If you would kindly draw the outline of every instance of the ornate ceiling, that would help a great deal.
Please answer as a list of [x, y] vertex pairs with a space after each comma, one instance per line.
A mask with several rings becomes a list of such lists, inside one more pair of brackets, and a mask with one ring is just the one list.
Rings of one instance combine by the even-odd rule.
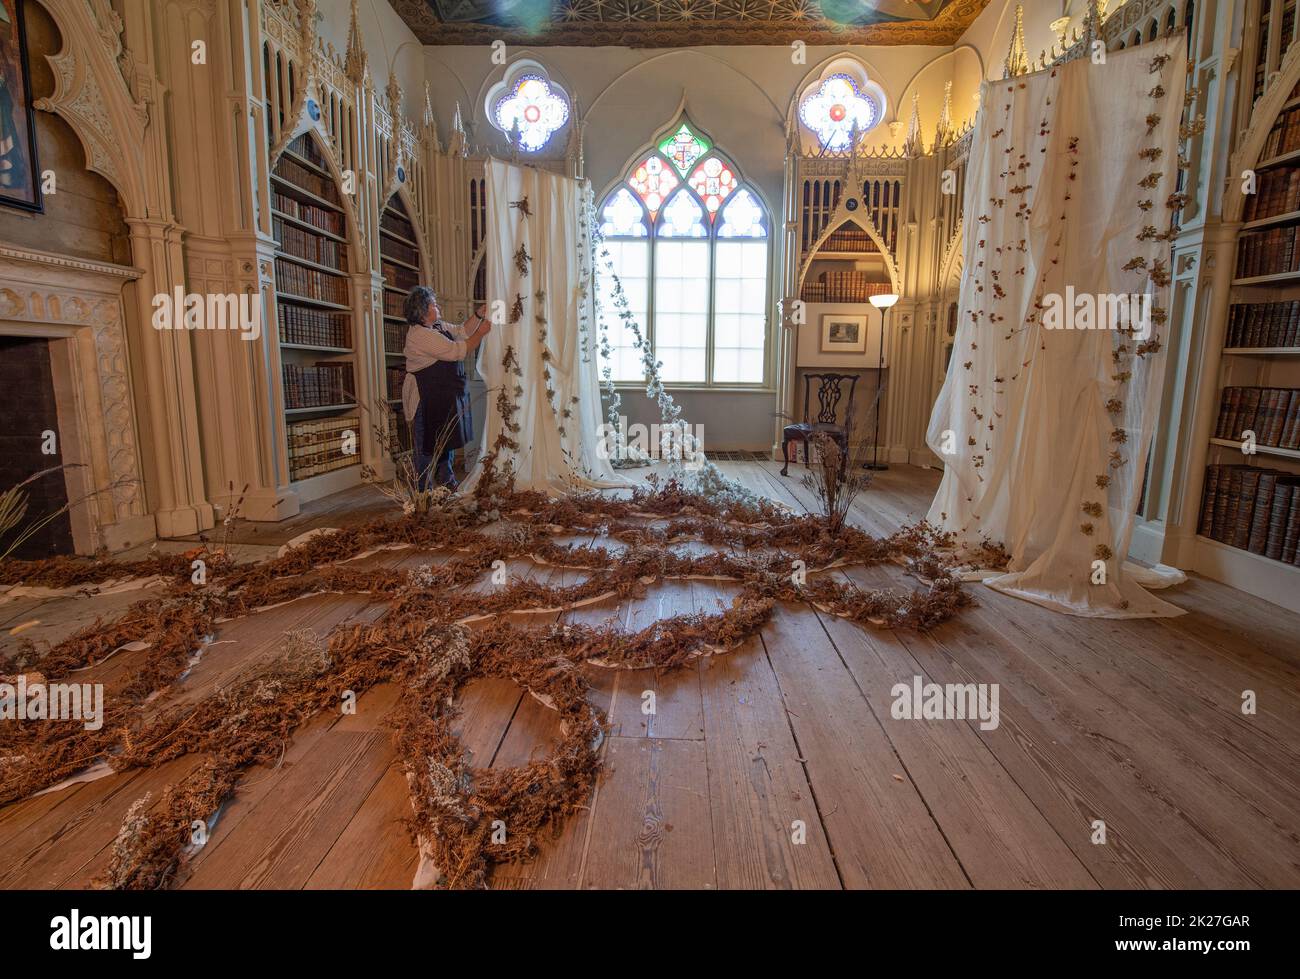
[[808, 44], [953, 45], [990, 0], [388, 0], [424, 44], [487, 44], [498, 38], [510, 44], [653, 47], [679, 47], [724, 44], [787, 44], [799, 39]]

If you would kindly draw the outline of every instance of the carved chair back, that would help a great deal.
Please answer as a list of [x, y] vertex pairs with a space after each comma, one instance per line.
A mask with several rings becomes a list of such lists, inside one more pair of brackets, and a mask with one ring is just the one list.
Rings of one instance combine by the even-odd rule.
[[[855, 374], [827, 373], [805, 373], [805, 392], [803, 416], [804, 423], [837, 424], [839, 405], [844, 396], [843, 387], [847, 381], [848, 393], [843, 425], [847, 432], [852, 423], [855, 391], [859, 375]], [[818, 381], [817, 396], [817, 411], [815, 417], [810, 415], [811, 386], [814, 379]]]

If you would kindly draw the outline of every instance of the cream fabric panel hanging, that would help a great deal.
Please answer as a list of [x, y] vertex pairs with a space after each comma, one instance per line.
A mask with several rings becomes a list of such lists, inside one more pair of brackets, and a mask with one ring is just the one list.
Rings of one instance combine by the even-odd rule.
[[[511, 415], [519, 431], [506, 433], [519, 447], [500, 451], [497, 466], [513, 465], [516, 489], [553, 493], [627, 484], [598, 453], [601, 406], [595, 335], [593, 261], [588, 225], [590, 184], [540, 170], [490, 159], [486, 168], [487, 202], [487, 291], [490, 317], [494, 303], [504, 322], [495, 324], [479, 350], [479, 372], [487, 387], [486, 418], [474, 420], [482, 433], [480, 460], [490, 453], [505, 425], [498, 403], [502, 395], [518, 409]], [[481, 464], [462, 486], [470, 492], [481, 475]], [[509, 348], [517, 364], [518, 374], [503, 364]]]
[[1011, 555], [1010, 572], [985, 581], [998, 590], [1071, 614], [1113, 617], [1166, 616], [1182, 613], [1142, 587], [1182, 581], [1180, 572], [1125, 565], [1163, 385], [1165, 316], [1171, 271], [1170, 242], [1186, 69], [1183, 37], [1171, 37], [1127, 51], [1110, 52], [1104, 65], [1085, 58], [1030, 75], [984, 84], [967, 178], [965, 260], [957, 338], [948, 374], [933, 413], [926, 441], [948, 466], [928, 517], [972, 549], [985, 540], [1002, 543]]

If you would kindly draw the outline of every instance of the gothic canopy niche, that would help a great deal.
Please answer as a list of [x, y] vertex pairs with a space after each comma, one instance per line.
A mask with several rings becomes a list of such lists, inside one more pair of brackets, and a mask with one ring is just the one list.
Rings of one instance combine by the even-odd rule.
[[794, 107], [795, 115], [803, 131], [806, 145], [811, 144], [828, 153], [842, 153], [853, 149], [855, 132], [858, 142], [885, 118], [887, 107], [886, 96], [881, 86], [868, 78], [865, 67], [854, 58], [838, 58], [831, 62], [799, 90]]
[[682, 47], [722, 44], [787, 44], [799, 39], [807, 44], [954, 45], [990, 0], [769, 0], [757, 4], [739, 0], [643, 0], [637, 3], [612, 3], [607, 0], [388, 0], [424, 45], [488, 44], [499, 38], [509, 44], [656, 47]]
[[506, 135], [513, 145], [525, 153], [538, 153], [551, 144], [552, 137], [567, 125], [571, 114], [571, 101], [565, 90], [551, 78], [543, 65], [528, 59], [520, 59], [510, 66], [502, 80], [489, 88], [484, 103], [486, 115], [491, 125]]
[[122, 20], [106, 0], [78, 3], [50, 0], [45, 4], [63, 39], [62, 50], [47, 57], [55, 79], [53, 95], [34, 101], [35, 108], [62, 116], [71, 126], [83, 145], [88, 169], [106, 178], [120, 194], [128, 216], [140, 216], [162, 207], [157, 189], [149, 185], [145, 155], [149, 110], [156, 96], [146, 74], [134, 71], [134, 58], [122, 45]]

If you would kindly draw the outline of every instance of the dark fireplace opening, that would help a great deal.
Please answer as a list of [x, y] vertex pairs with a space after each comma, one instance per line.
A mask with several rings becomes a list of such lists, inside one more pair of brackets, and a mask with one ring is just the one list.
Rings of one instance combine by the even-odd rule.
[[[39, 472], [62, 465], [63, 457], [61, 439], [53, 439], [54, 454], [46, 454], [42, 449], [52, 444], [43, 433], [59, 431], [49, 343], [45, 340], [0, 336], [0, 494]], [[17, 527], [0, 537], [0, 554], [4, 553], [15, 539], [68, 504], [67, 486], [63, 472], [56, 469], [22, 488], [28, 499], [26, 512]], [[75, 552], [69, 513], [63, 512], [46, 523], [8, 556], [12, 558], [34, 559]]]

